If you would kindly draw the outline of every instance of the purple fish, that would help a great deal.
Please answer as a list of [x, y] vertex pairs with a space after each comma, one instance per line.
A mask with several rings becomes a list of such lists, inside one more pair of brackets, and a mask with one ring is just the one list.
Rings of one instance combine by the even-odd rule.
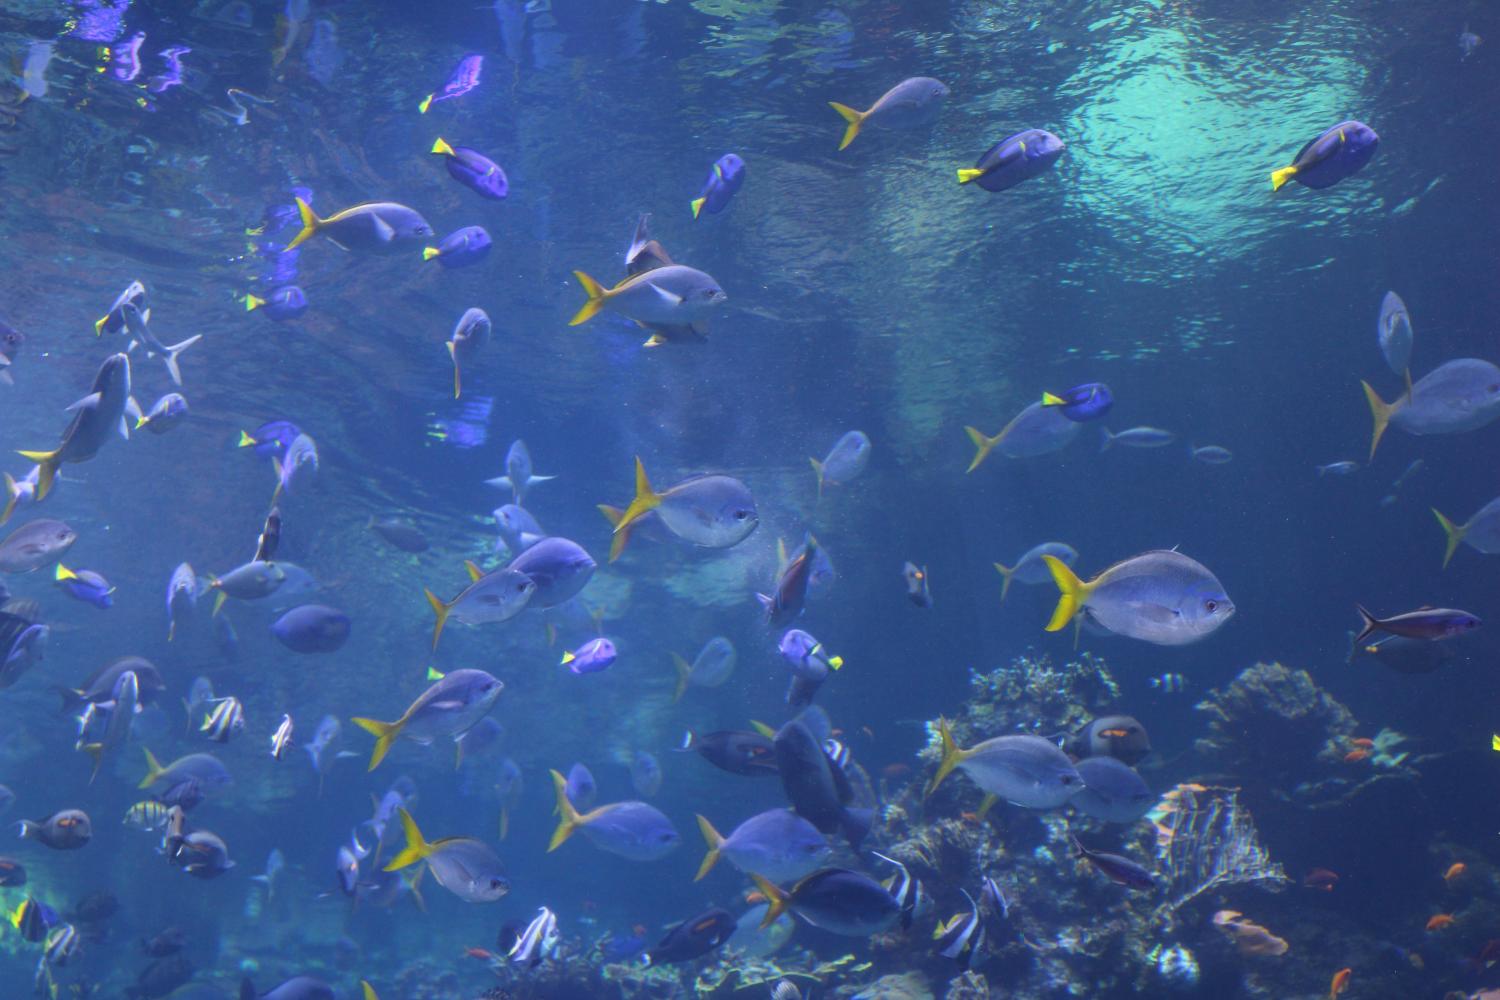
[[251, 432], [241, 431], [238, 446], [242, 448], [253, 448], [255, 455], [275, 457], [281, 456], [301, 432], [297, 425], [285, 420], [277, 420], [264, 423]]
[[702, 212], [717, 214], [724, 209], [743, 184], [745, 173], [745, 164], [742, 158], [729, 152], [714, 163], [710, 173], [698, 195], [691, 203], [694, 219], [698, 218]]
[[420, 112], [425, 114], [432, 104], [460, 97], [479, 85], [484, 56], [477, 54], [468, 54], [462, 58], [452, 72], [441, 90], [428, 95], [419, 105]]
[[600, 672], [610, 667], [617, 658], [617, 649], [609, 639], [600, 637], [589, 641], [574, 651], [565, 652], [561, 661], [561, 665], [567, 665], [573, 674], [582, 674]]
[[483, 197], [493, 200], [504, 200], [508, 194], [508, 180], [502, 168], [496, 163], [481, 153], [471, 148], [462, 146], [453, 147], [440, 137], [434, 143], [431, 152], [443, 156], [446, 168], [451, 177]]
[[1332, 126], [1302, 147], [1292, 165], [1273, 171], [1271, 177], [1273, 191], [1277, 191], [1290, 179], [1310, 188], [1325, 189], [1354, 174], [1369, 162], [1377, 148], [1380, 136], [1372, 129], [1360, 121], [1350, 120]]
[[438, 247], [426, 247], [423, 251], [423, 261], [435, 259], [445, 268], [459, 268], [476, 264], [489, 254], [492, 244], [491, 239], [485, 228], [478, 226], [468, 226], [455, 231], [443, 239]]
[[1473, 630], [1483, 624], [1480, 618], [1468, 612], [1454, 609], [1425, 607], [1385, 619], [1378, 619], [1362, 606], [1355, 605], [1362, 621], [1362, 629], [1353, 642], [1354, 647], [1360, 647], [1370, 635], [1378, 631], [1408, 638], [1428, 640], [1442, 640]]
[[145, 32], [139, 30], [128, 40], [118, 45], [104, 48], [103, 53], [108, 62], [106, 72], [111, 78], [123, 82], [132, 82], [141, 74], [141, 66], [139, 51], [146, 38]]
[[287, 285], [271, 291], [265, 299], [251, 294], [245, 296], [245, 306], [247, 311], [263, 310], [263, 314], [278, 322], [294, 319], [304, 314], [308, 308], [308, 301], [302, 289], [295, 285]]
[[1046, 130], [1028, 129], [1001, 140], [982, 155], [974, 168], [957, 170], [959, 184], [975, 183], [980, 187], [991, 192], [1003, 191], [1050, 170], [1066, 147], [1060, 138]]
[[61, 589], [75, 599], [102, 609], [107, 609], [113, 606], [112, 596], [114, 589], [103, 576], [92, 570], [71, 570], [59, 563], [56, 567], [54, 577]]
[[306, 654], [334, 652], [343, 646], [350, 634], [351, 624], [349, 617], [341, 611], [324, 605], [308, 604], [291, 609], [270, 626], [273, 635], [292, 651]]
[[818, 551], [818, 543], [809, 533], [800, 552], [791, 559], [779, 575], [772, 595], [756, 594], [757, 598], [765, 612], [767, 623], [774, 627], [790, 624], [801, 614], [806, 600], [808, 586]]

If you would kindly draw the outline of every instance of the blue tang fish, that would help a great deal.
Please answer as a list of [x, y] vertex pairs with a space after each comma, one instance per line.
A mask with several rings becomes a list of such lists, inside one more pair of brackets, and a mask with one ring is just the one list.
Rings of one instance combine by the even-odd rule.
[[504, 200], [508, 194], [508, 179], [502, 168], [492, 160], [476, 150], [462, 146], [454, 147], [440, 137], [432, 145], [431, 153], [444, 156], [444, 162], [450, 176], [482, 197], [493, 200]]
[[483, 60], [483, 56], [478, 54], [468, 54], [463, 57], [450, 74], [448, 79], [440, 90], [428, 95], [419, 105], [420, 112], [424, 114], [429, 110], [432, 104], [457, 98], [475, 89], [480, 83]]
[[437, 247], [426, 247], [423, 251], [423, 261], [435, 259], [445, 268], [459, 268], [476, 264], [486, 257], [492, 248], [492, 241], [487, 231], [482, 226], [468, 226], [459, 229], [445, 237]]
[[745, 173], [745, 164], [741, 157], [731, 152], [718, 159], [714, 164], [698, 195], [691, 203], [693, 215], [696, 220], [704, 210], [710, 214], [717, 214], [724, 210], [743, 184]]
[[1040, 129], [1028, 129], [1001, 140], [984, 153], [973, 168], [956, 170], [959, 184], [973, 183], [990, 192], [1003, 191], [1050, 170], [1065, 149], [1067, 145], [1053, 133]]
[[589, 641], [574, 651], [564, 652], [560, 664], [566, 665], [573, 674], [577, 675], [605, 671], [617, 660], [617, 649], [609, 639], [600, 637]]
[[308, 308], [308, 302], [304, 291], [296, 285], [286, 285], [271, 291], [265, 299], [248, 293], [245, 298], [245, 307], [247, 311], [261, 310], [262, 314], [278, 322], [294, 319], [304, 314]]
[[1273, 192], [1279, 190], [1289, 180], [1295, 180], [1302, 185], [1315, 189], [1327, 188], [1359, 171], [1368, 163], [1378, 146], [1379, 136], [1373, 129], [1359, 121], [1349, 120], [1334, 125], [1303, 146], [1291, 165], [1272, 171], [1271, 178]]
[[1044, 393], [1042, 403], [1043, 407], [1056, 407], [1063, 416], [1075, 422], [1083, 422], [1100, 418], [1109, 412], [1114, 402], [1111, 390], [1105, 383], [1096, 382], [1077, 385], [1060, 394]]

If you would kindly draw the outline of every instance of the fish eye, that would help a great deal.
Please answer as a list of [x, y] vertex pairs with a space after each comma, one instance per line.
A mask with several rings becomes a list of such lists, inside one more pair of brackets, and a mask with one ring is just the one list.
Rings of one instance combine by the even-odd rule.
[[1064, 774], [1061, 779], [1061, 783], [1066, 786], [1074, 783], [1076, 779], [1075, 776]]
[[1205, 601], [1205, 608], [1209, 613], [1216, 611], [1218, 606], [1218, 602], [1212, 599]]

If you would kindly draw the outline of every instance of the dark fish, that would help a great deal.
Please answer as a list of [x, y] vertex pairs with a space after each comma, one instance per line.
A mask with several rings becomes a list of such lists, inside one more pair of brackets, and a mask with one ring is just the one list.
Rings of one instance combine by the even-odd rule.
[[175, 954], [183, 949], [186, 944], [186, 933], [181, 927], [172, 926], [167, 928], [150, 938], [141, 940], [141, 950], [149, 956], [160, 958]]
[[149, 661], [137, 656], [127, 656], [110, 661], [87, 677], [78, 688], [57, 687], [62, 699], [62, 711], [71, 714], [82, 710], [85, 705], [103, 703], [110, 700], [124, 673], [135, 673], [139, 702], [144, 705], [154, 702], [159, 694], [165, 690], [165, 682], [159, 670]]
[[99, 923], [114, 915], [119, 910], [119, 901], [111, 892], [100, 890], [89, 894], [79, 901], [74, 908], [73, 918], [84, 923]]
[[332, 653], [341, 648], [350, 636], [351, 626], [350, 618], [339, 609], [317, 604], [306, 604], [289, 610], [270, 626], [271, 633], [285, 646], [295, 652], [305, 654]]
[[332, 987], [320, 979], [310, 976], [295, 976], [264, 993], [257, 993], [252, 982], [247, 978], [242, 979], [240, 989], [239, 1000], [336, 1000], [336, 994]]
[[421, 531], [409, 523], [394, 517], [376, 518], [372, 516], [367, 524], [367, 528], [392, 545], [404, 551], [412, 553], [419, 553], [429, 550], [429, 541]]
[[695, 751], [715, 766], [731, 773], [752, 776], [774, 776], [778, 774], [775, 746], [770, 739], [756, 732], [744, 731], [716, 731], [699, 735], [690, 730], [685, 733], [678, 751]]
[[959, 914], [949, 920], [946, 925], [940, 925], [934, 933], [938, 934], [935, 950], [938, 955], [955, 960], [961, 972], [968, 971], [984, 945], [985, 932], [979, 907], [967, 891], [960, 889], [970, 905], [969, 915]]
[[1064, 744], [1064, 749], [1073, 756], [1079, 758], [1099, 756], [1113, 757], [1132, 767], [1152, 752], [1149, 737], [1140, 722], [1128, 715], [1113, 715], [1095, 718]]
[[1114, 400], [1111, 390], [1105, 383], [1096, 382], [1077, 385], [1060, 394], [1044, 393], [1042, 403], [1044, 407], [1057, 407], [1062, 415], [1076, 422], [1084, 422], [1102, 417], [1112, 408]]
[[303, 433], [298, 426], [288, 421], [276, 420], [261, 424], [253, 433], [241, 431], [237, 447], [249, 447], [254, 449], [255, 454], [264, 457], [281, 457], [293, 441]]
[[1355, 173], [1369, 162], [1379, 143], [1379, 135], [1367, 125], [1356, 120], [1348, 120], [1332, 126], [1303, 146], [1290, 166], [1274, 170], [1271, 177], [1273, 191], [1277, 191], [1290, 179], [1307, 187], [1317, 189], [1327, 188]]
[[1482, 623], [1481, 619], [1468, 612], [1454, 609], [1425, 607], [1382, 620], [1377, 618], [1361, 605], [1355, 605], [1362, 621], [1362, 628], [1353, 641], [1355, 646], [1361, 646], [1372, 633], [1379, 631], [1406, 638], [1428, 640], [1441, 640], [1465, 633], [1479, 627]]
[[439, 136], [432, 146], [430, 153], [443, 156], [446, 169], [452, 178], [486, 199], [503, 200], [508, 196], [508, 180], [502, 168], [487, 156], [469, 147], [451, 145]]
[[167, 996], [192, 978], [195, 968], [185, 957], [179, 954], [173, 954], [155, 960], [138, 974], [135, 984], [125, 988], [125, 995], [130, 1000], [153, 1000]]
[[728, 911], [718, 908], [712, 908], [674, 927], [642, 957], [645, 965], [672, 964], [691, 961], [715, 950], [724, 944], [736, 929], [736, 918]]
[[425, 247], [422, 254], [423, 261], [436, 259], [441, 267], [450, 269], [466, 267], [478, 263], [488, 256], [492, 248], [492, 238], [482, 226], [473, 225], [458, 229], [443, 238], [436, 247]]
[[842, 832], [856, 849], [868, 828], [868, 820], [856, 811], [845, 809], [847, 796], [841, 796], [832, 766], [822, 746], [803, 723], [794, 719], [785, 724], [776, 734], [774, 742], [777, 766], [786, 795], [794, 810], [824, 834]]
[[877, 857], [896, 867], [898, 871], [896, 875], [882, 884], [898, 903], [900, 910], [899, 924], [903, 930], [909, 930], [914, 920], [925, 907], [928, 901], [925, 890], [920, 880], [913, 876], [902, 862], [877, 852], [872, 852]]
[[52, 451], [21, 451], [22, 456], [36, 463], [40, 468], [35, 498], [39, 503], [49, 493], [58, 470], [63, 463], [82, 463], [93, 458], [104, 444], [117, 435], [128, 438], [129, 428], [125, 418], [127, 407], [131, 402], [131, 378], [129, 357], [121, 352], [107, 358], [96, 375], [90, 393], [68, 408], [73, 416], [58, 445]]
[[22, 820], [19, 825], [19, 831], [22, 838], [35, 840], [54, 850], [75, 850], [83, 847], [90, 841], [92, 834], [91, 820], [83, 810], [69, 809], [60, 811], [43, 820]]
[[783, 890], [758, 875], [752, 877], [768, 902], [767, 912], [761, 923], [762, 928], [770, 926], [783, 912], [790, 911], [815, 926], [835, 934], [846, 936], [867, 937], [889, 929], [900, 919], [900, 904], [882, 885], [862, 873], [838, 868], [826, 868], [805, 877], [789, 890]]
[[297, 318], [306, 313], [310, 305], [303, 289], [295, 285], [284, 285], [268, 293], [265, 299], [249, 293], [244, 297], [246, 311], [260, 310], [273, 321], [282, 322]]
[[805, 603], [808, 585], [818, 549], [818, 544], [815, 538], [809, 533], [800, 552], [794, 556], [782, 571], [770, 596], [759, 594], [755, 595], [765, 611], [767, 624], [774, 627], [789, 625], [801, 614]]
[[10, 916], [10, 923], [21, 935], [24, 940], [35, 943], [44, 939], [48, 931], [59, 922], [59, 916], [52, 908], [28, 895]]
[[1092, 851], [1082, 845], [1074, 835], [1068, 834], [1076, 852], [1075, 857], [1086, 860], [1113, 882], [1126, 888], [1145, 890], [1154, 888], [1155, 884], [1151, 872], [1133, 860], [1116, 854]]
[[1360, 647], [1353, 647], [1354, 651], [1370, 656], [1388, 668], [1403, 674], [1420, 675], [1433, 673], [1457, 657], [1452, 643], [1393, 635], [1384, 637], [1377, 642]]
[[1001, 140], [984, 153], [973, 168], [957, 170], [959, 184], [973, 183], [990, 192], [1004, 191], [1051, 169], [1066, 147], [1064, 142], [1054, 134], [1042, 129], [1028, 129]]
[[745, 162], [736, 154], [728, 153], [718, 159], [714, 164], [699, 194], [690, 204], [695, 220], [704, 212], [716, 214], [724, 210], [745, 179]]
[[919, 567], [909, 561], [904, 564], [902, 573], [906, 588], [908, 598], [912, 603], [921, 608], [928, 609], [932, 607], [932, 599], [930, 594], [928, 574], [925, 566]]
[[13, 888], [25, 885], [27, 881], [27, 874], [23, 865], [17, 860], [6, 857], [0, 857], [0, 887]]
[[426, 96], [419, 105], [419, 111], [425, 114], [433, 104], [457, 98], [475, 89], [480, 83], [483, 64], [483, 55], [470, 53], [464, 56], [450, 73], [444, 85], [438, 90]]

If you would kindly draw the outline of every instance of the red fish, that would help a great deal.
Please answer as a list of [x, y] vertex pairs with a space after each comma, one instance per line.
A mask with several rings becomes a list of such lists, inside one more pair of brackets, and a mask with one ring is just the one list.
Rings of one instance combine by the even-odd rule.
[[1352, 974], [1352, 968], [1346, 967], [1336, 972], [1332, 978], [1330, 985], [1329, 998], [1333, 1000], [1347, 990]]
[[1314, 868], [1307, 873], [1303, 880], [1303, 886], [1324, 891], [1332, 891], [1339, 880], [1340, 876], [1336, 873], [1325, 868]]

